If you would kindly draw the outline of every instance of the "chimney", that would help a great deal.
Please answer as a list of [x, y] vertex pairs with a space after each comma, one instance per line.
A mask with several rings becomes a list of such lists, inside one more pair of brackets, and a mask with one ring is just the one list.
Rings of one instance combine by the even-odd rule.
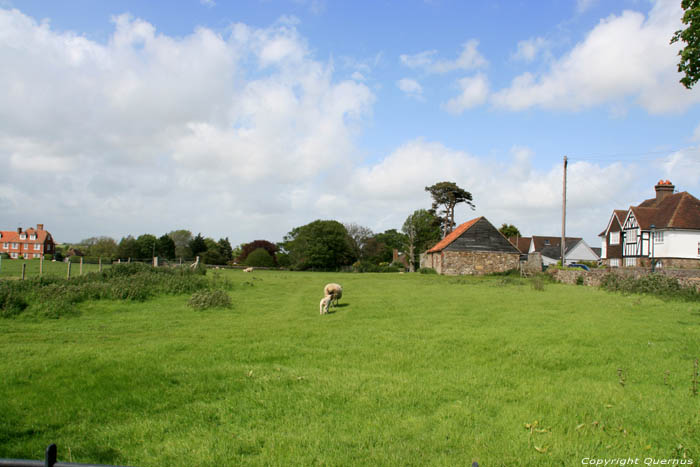
[[659, 180], [658, 184], [655, 186], [656, 196], [656, 202], [657, 204], [663, 201], [666, 197], [671, 195], [674, 193], [675, 187], [669, 180]]
[[398, 261], [398, 251], [397, 249], [393, 249], [392, 262], [394, 262]]
[[42, 224], [37, 224], [37, 231], [43, 231], [43, 229], [44, 225]]
[[22, 229], [23, 228], [19, 227], [17, 228], [17, 232], [21, 234], [22, 233]]

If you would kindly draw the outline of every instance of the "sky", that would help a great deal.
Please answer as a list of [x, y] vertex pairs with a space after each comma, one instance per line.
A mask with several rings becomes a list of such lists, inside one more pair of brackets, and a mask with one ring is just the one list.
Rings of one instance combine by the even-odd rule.
[[158, 235], [182, 228], [216, 239], [228, 237], [233, 245], [262, 239], [278, 243], [291, 229], [322, 218], [365, 226], [376, 232], [401, 228], [406, 218], [417, 209], [430, 209], [431, 199], [424, 187], [449, 180], [472, 193], [476, 208], [457, 206], [455, 217], [458, 224], [483, 215], [494, 225], [513, 224], [525, 235], [561, 235], [563, 157], [568, 157], [566, 236], [579, 236], [597, 248], [613, 209], [624, 209], [654, 196], [654, 184], [669, 179], [678, 189], [700, 197], [700, 90], [686, 90], [679, 82], [677, 45], [668, 43], [675, 30], [682, 28], [680, 0], [566, 0], [465, 2], [460, 0], [351, 1], [313, 0], [271, 0], [71, 1], [0, 0], [0, 230], [44, 224], [58, 242], [75, 242], [94, 236]]

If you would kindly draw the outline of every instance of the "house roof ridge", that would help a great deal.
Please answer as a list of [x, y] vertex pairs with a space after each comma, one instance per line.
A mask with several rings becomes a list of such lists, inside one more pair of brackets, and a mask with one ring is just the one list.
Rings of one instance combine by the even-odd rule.
[[458, 226], [449, 234], [426, 252], [431, 253], [440, 251], [444, 249], [465, 232], [475, 224], [479, 220], [485, 218], [482, 216], [478, 217], [470, 220], [463, 223]]

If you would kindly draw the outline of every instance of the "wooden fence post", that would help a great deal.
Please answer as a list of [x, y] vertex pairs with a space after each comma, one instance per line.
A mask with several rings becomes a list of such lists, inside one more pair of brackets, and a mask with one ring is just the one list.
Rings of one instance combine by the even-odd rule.
[[71, 273], [71, 261], [69, 260], [67, 264], [67, 279], [70, 279]]
[[100, 256], [99, 260], [98, 265], [99, 263], [99, 272], [102, 272], [102, 261]]
[[83, 257], [80, 257], [80, 262], [79, 275], [82, 275], [83, 273]]
[[39, 276], [42, 277], [43, 273], [43, 267], [44, 257], [43, 254], [40, 258], [40, 265], [39, 272]]
[[155, 256], [153, 258], [153, 267], [158, 267], [158, 258], [159, 257]]
[[22, 264], [22, 267], [21, 280], [25, 280], [26, 268], [26, 262]]

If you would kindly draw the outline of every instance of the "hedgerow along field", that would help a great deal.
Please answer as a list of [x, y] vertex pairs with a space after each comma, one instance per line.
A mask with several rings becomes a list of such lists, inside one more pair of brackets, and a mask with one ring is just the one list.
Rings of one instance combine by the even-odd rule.
[[[416, 274], [336, 274], [332, 273], [209, 271], [205, 278], [223, 274], [229, 280], [233, 307], [198, 311], [187, 305], [189, 295], [163, 296], [144, 302], [94, 301], [78, 304], [80, 315], [58, 319], [20, 317], [0, 320], [0, 457], [41, 459], [46, 445], [57, 443], [60, 461], [154, 466], [167, 465], [470, 465], [581, 465], [582, 458], [700, 459], [700, 397], [693, 394], [693, 361], [700, 356], [700, 303], [612, 293], [587, 287], [547, 283], [539, 291], [529, 281], [509, 277], [461, 278]], [[345, 289], [339, 306], [329, 315], [319, 316], [319, 301], [326, 282], [340, 282]]]

